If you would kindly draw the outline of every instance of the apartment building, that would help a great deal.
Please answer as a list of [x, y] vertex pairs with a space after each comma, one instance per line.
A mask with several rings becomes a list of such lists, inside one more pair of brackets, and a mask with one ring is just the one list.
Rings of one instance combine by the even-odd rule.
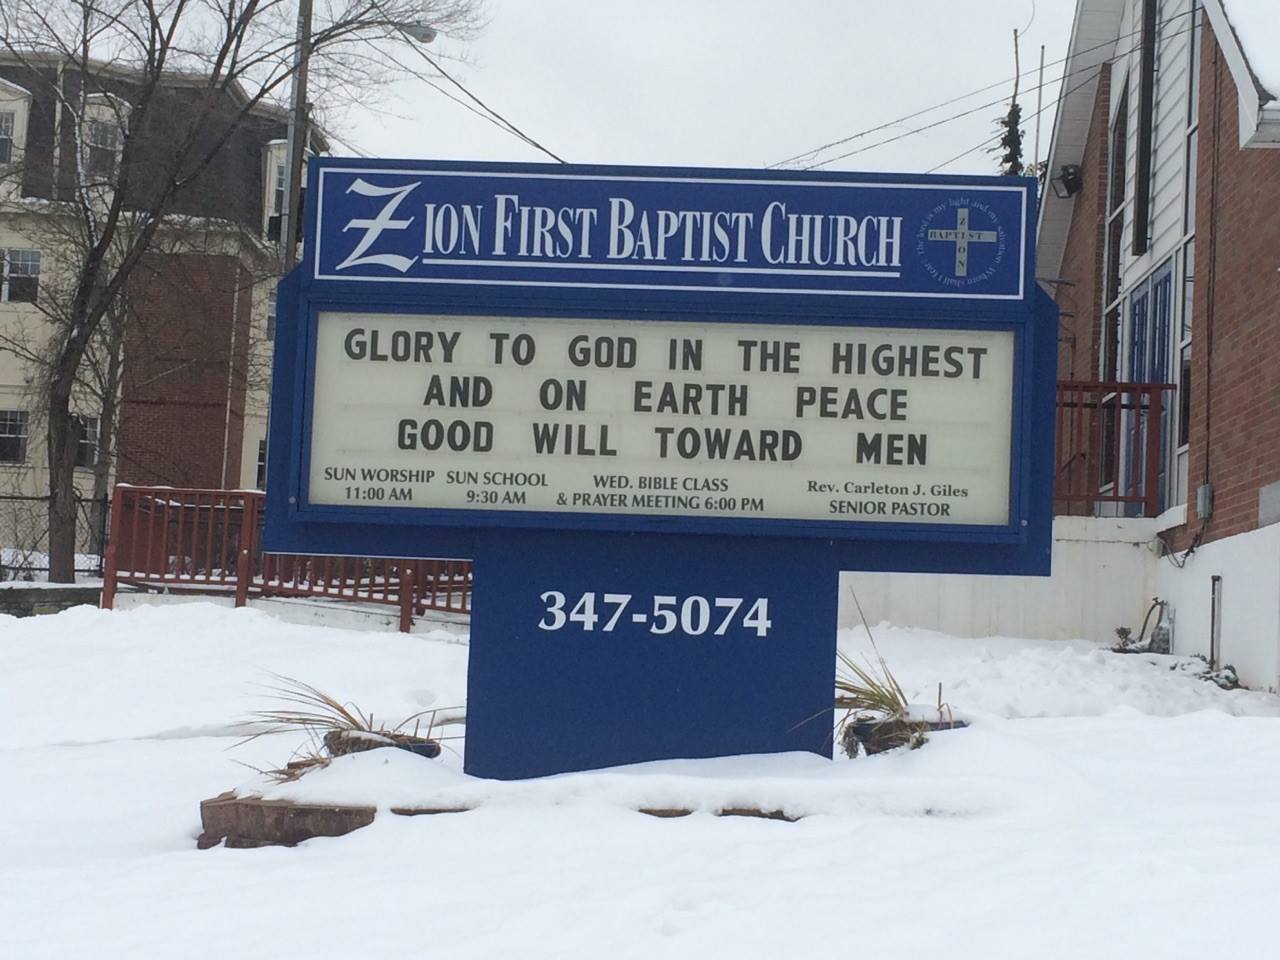
[[[77, 403], [81, 416], [78, 470], [80, 493], [87, 498], [117, 482], [208, 487], [255, 487], [263, 483], [267, 388], [278, 263], [276, 244], [268, 238], [285, 193], [287, 115], [273, 105], [255, 106], [202, 170], [193, 173], [175, 194], [163, 227], [126, 288], [114, 343], [105, 335], [83, 372]], [[185, 138], [206, 135], [192, 125], [209, 95], [204, 76], [174, 74], [159, 90], [145, 130], [130, 125], [130, 104], [142, 89], [140, 76], [115, 64], [91, 63], [88, 69], [49, 56], [0, 54], [0, 499], [0, 535], [0, 546], [31, 549], [39, 531], [44, 504], [12, 497], [41, 498], [48, 487], [40, 388], [42, 354], [55, 327], [59, 298], [67, 297], [66, 264], [78, 257], [76, 224], [86, 179], [101, 184], [106, 198], [116, 177], [127, 173], [141, 202], [147, 202], [152, 176]], [[244, 108], [243, 97], [232, 87], [213, 108], [222, 119]], [[125, 136], [132, 138], [131, 169], [121, 169]], [[105, 431], [112, 436], [108, 458], [99, 447]], [[327, 146], [318, 132], [309, 147], [321, 153]], [[80, 541], [89, 547], [90, 531], [87, 524]]]

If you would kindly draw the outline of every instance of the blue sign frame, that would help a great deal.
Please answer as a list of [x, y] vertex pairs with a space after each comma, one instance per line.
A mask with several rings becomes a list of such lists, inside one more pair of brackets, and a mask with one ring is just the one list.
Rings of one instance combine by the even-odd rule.
[[[801, 750], [831, 755], [838, 576], [842, 570], [1048, 575], [1051, 557], [1057, 310], [1034, 280], [1034, 179], [703, 169], [318, 159], [310, 162], [304, 258], [278, 289], [264, 544], [270, 552], [466, 559], [474, 560], [465, 769], [476, 776], [515, 778], [655, 759]], [[308, 487], [319, 315], [324, 311], [445, 316], [718, 324], [1005, 331], [1014, 335], [1008, 521], [999, 525], [853, 522], [312, 504]]]
[[[727, 170], [348, 160], [321, 157], [310, 162], [303, 265], [282, 283], [278, 303], [267, 541], [272, 549], [326, 553], [393, 553], [409, 527], [417, 551], [425, 535], [449, 556], [472, 556], [476, 531], [487, 529], [558, 529], [831, 539], [842, 542], [845, 569], [940, 569], [1033, 574], [1048, 573], [1051, 488], [1050, 444], [1036, 440], [1052, 434], [1057, 324], [1042, 322], [1051, 305], [1035, 283], [1031, 232], [1035, 214], [1035, 181], [1023, 178], [959, 177], [906, 178], [888, 175]], [[711, 322], [1004, 330], [1016, 336], [1009, 522], [1000, 526], [457, 510], [309, 504], [307, 484], [316, 320], [321, 310], [373, 312]], [[736, 273], [681, 272], [679, 264], [550, 263], [547, 256], [518, 257], [514, 265], [457, 255], [404, 269], [386, 258], [410, 260], [415, 232], [381, 230], [375, 225], [409, 218], [389, 207], [406, 178], [445, 184], [454, 207], [487, 195], [534, 196], [545, 210], [570, 195], [580, 208], [639, 186], [631, 201], [636, 212], [659, 200], [708, 204], [700, 192], [713, 188], [725, 203], [757, 214], [776, 203], [805, 204], [805, 216], [853, 217], [856, 208], [880, 223], [905, 210], [899, 233], [918, 236], [934, 222], [950, 229], [958, 198], [993, 197], [1017, 218], [1012, 224], [980, 223], [1018, 249], [975, 260], [966, 287], [945, 286], [918, 264], [897, 280], [785, 267], [778, 278], [758, 256]], [[930, 544], [965, 544], [973, 549], [941, 565]], [[590, 256], [607, 253], [603, 230], [592, 232]], [[334, 270], [373, 234], [347, 275]], [[508, 253], [517, 253], [517, 238], [507, 237]], [[689, 250], [674, 243], [675, 260]]]

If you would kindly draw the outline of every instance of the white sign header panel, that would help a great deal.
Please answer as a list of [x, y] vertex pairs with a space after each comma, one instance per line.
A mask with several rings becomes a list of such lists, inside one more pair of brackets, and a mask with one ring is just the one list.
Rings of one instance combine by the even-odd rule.
[[1006, 331], [561, 319], [489, 318], [323, 312], [318, 317], [310, 446], [309, 503], [327, 505], [865, 522], [1006, 525], [1009, 521], [1014, 335]]

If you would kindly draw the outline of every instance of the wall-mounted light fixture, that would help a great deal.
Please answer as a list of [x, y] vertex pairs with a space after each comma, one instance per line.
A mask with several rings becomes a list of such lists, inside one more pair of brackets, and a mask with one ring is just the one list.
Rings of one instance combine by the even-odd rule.
[[1083, 181], [1080, 166], [1073, 164], [1062, 165], [1059, 175], [1050, 179], [1050, 184], [1056, 197], [1060, 199], [1068, 199], [1081, 191], [1083, 187]]

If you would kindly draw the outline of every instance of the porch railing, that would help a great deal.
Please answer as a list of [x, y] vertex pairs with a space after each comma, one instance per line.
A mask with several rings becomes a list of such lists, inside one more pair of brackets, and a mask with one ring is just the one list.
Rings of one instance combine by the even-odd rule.
[[103, 607], [112, 607], [119, 586], [233, 596], [237, 606], [243, 606], [250, 597], [306, 597], [398, 607], [401, 630], [410, 630], [414, 617], [429, 611], [469, 614], [472, 582], [470, 561], [457, 560], [368, 558], [263, 553], [260, 536], [265, 496], [260, 492], [119, 485], [114, 492], [104, 574]]
[[1057, 384], [1056, 436], [1055, 513], [1094, 515], [1101, 505], [1113, 504], [1117, 515], [1154, 517], [1160, 513], [1166, 448], [1164, 396], [1175, 385], [1162, 383], [1062, 381]]

